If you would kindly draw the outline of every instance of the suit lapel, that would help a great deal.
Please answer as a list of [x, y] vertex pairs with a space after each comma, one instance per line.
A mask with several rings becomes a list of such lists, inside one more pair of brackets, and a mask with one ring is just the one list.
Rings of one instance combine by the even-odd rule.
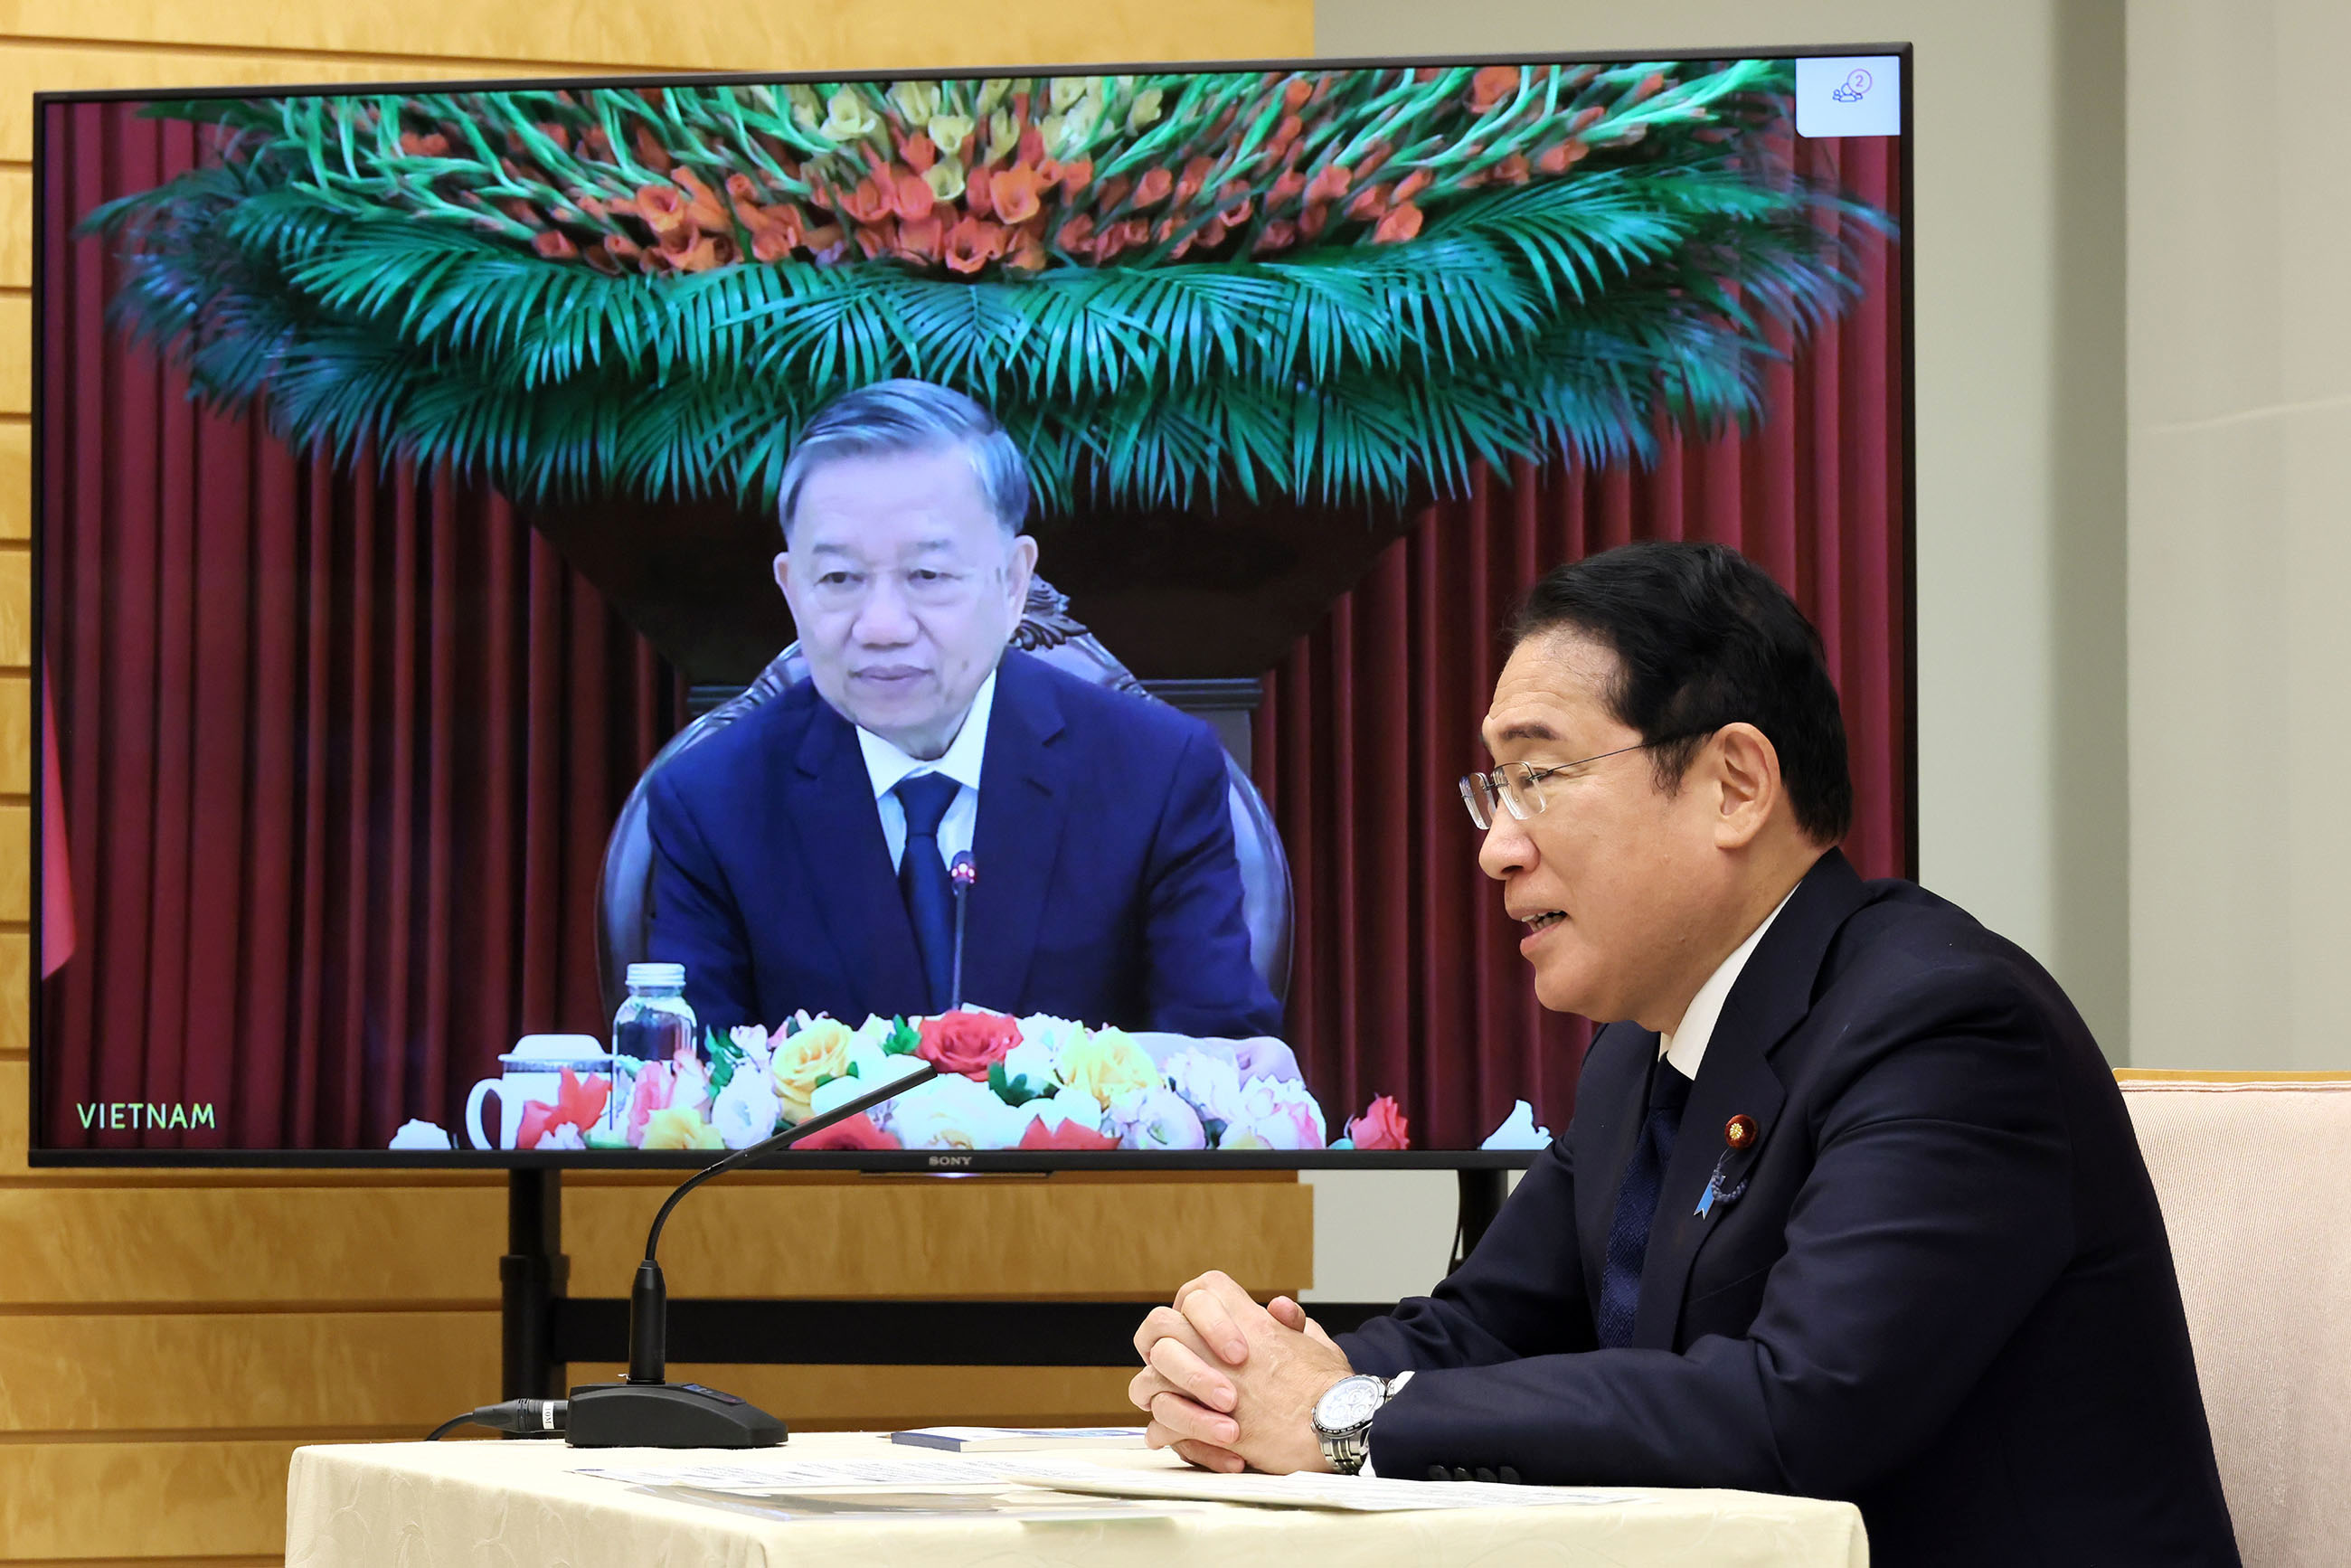
[[1645, 1260], [1633, 1346], [1671, 1350], [1695, 1254], [1729, 1207], [1717, 1204], [1705, 1217], [1695, 1212], [1728, 1145], [1725, 1130], [1730, 1118], [1742, 1113], [1754, 1119], [1759, 1135], [1746, 1149], [1728, 1154], [1722, 1180], [1735, 1187], [1760, 1157], [1786, 1098], [1769, 1055], [1811, 1010], [1813, 987], [1834, 935], [1867, 898], [1867, 890], [1839, 850], [1831, 849], [1815, 864], [1753, 953], [1726, 1002], [1705, 1052], [1663, 1181]]
[[803, 929], [833, 945], [850, 995], [865, 998], [866, 1010], [885, 1014], [921, 1010], [927, 988], [873, 800], [872, 782], [851, 725], [810, 689], [812, 710], [787, 778], [787, 813], [810, 875], [807, 891], [811, 914]]
[[1027, 977], [1047, 906], [1071, 787], [1065, 760], [1057, 744], [1064, 727], [1059, 707], [1040, 666], [1019, 652], [1008, 652], [1002, 662], [984, 754], [973, 857], [980, 874], [969, 895], [965, 960], [966, 995], [974, 1004], [1020, 1011]]

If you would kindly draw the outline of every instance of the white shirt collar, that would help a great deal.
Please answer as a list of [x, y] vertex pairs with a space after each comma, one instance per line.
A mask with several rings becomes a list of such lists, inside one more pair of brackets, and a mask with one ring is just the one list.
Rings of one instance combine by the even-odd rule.
[[855, 732], [877, 801], [890, 794], [903, 779], [917, 773], [936, 772], [976, 792], [979, 789], [997, 674], [992, 671], [977, 692], [963, 723], [946, 751], [935, 760], [916, 759], [885, 738], [858, 727]]
[[1694, 996], [1676, 1032], [1660, 1036], [1659, 1053], [1687, 1079], [1695, 1080], [1720, 1013], [1745, 965], [1773, 922], [1794, 895], [1793, 888], [1709, 977]]

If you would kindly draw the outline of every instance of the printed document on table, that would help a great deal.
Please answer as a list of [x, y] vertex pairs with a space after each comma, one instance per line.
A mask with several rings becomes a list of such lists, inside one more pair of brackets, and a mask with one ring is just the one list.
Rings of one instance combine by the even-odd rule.
[[1624, 1492], [1480, 1482], [1437, 1482], [1315, 1474], [1280, 1476], [1182, 1471], [1144, 1471], [1092, 1467], [1025, 1468], [1011, 1479], [1027, 1485], [1112, 1497], [1235, 1503], [1259, 1506], [1354, 1511], [1397, 1511], [1552, 1506], [1615, 1506], [1647, 1501], [1642, 1495]]

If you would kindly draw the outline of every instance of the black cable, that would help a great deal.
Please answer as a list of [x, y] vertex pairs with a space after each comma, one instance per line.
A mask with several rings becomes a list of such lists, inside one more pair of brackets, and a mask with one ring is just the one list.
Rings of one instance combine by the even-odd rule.
[[519, 1399], [482, 1406], [445, 1422], [427, 1436], [426, 1441], [437, 1440], [462, 1425], [474, 1424], [499, 1431], [530, 1437], [559, 1436], [564, 1429], [568, 1413], [568, 1401]]

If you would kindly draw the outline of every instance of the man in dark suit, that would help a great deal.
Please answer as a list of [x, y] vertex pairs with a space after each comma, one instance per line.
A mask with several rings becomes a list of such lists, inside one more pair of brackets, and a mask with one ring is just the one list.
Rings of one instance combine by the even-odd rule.
[[1756, 1489], [1856, 1501], [1878, 1564], [2236, 1563], [2162, 1218], [2116, 1085], [2074, 1009], [2031, 956], [1912, 883], [1861, 881], [1837, 850], [1851, 803], [1839, 707], [1811, 626], [1765, 574], [1723, 548], [1655, 544], [1609, 552], [1551, 574], [1529, 599], [1484, 729], [1497, 768], [1463, 783], [1545, 1005], [1609, 1019], [1586, 1055], [1572, 1127], [1532, 1166], [1468, 1261], [1434, 1291], [1333, 1343], [1286, 1300], [1260, 1309], [1221, 1274], [1196, 1280], [1144, 1325], [1134, 1396], [1152, 1415], [1152, 1438], [1216, 1469], [1374, 1468], [1384, 1477]]
[[1228, 1039], [1273, 1035], [1280, 1010], [1250, 962], [1220, 745], [1208, 727], [1172, 708], [1089, 684], [1008, 647], [1036, 562], [1036, 541], [1020, 532], [1030, 496], [1023, 458], [987, 411], [956, 392], [903, 380], [849, 393], [810, 422], [781, 479], [785, 549], [774, 563], [811, 677], [670, 760], [647, 785], [653, 869], [651, 957], [685, 965], [688, 998], [705, 1026], [775, 1025], [799, 1009], [846, 1019], [945, 1011], [953, 988], [954, 862], [967, 852], [979, 873], [967, 898], [963, 999], [1004, 1011]]

